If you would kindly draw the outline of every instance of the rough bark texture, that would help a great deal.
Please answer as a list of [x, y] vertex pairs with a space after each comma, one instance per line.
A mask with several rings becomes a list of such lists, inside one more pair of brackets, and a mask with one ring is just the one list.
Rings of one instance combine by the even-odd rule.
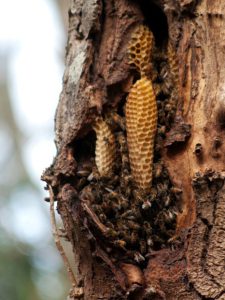
[[[79, 287], [84, 287], [83, 299], [225, 299], [225, 278], [224, 274], [225, 260], [225, 190], [224, 180], [225, 146], [224, 142], [225, 132], [225, 37], [225, 4], [223, 0], [157, 0], [153, 1], [103, 0], [72, 0], [69, 15], [69, 32], [66, 57], [66, 68], [63, 80], [63, 87], [55, 119], [56, 144], [58, 152], [52, 166], [45, 171], [43, 178], [53, 189], [58, 209], [63, 221], [67, 235], [73, 247], [76, 267], [74, 271]], [[91, 127], [97, 115], [106, 109], [110, 110], [117, 106], [126, 95], [132, 83], [133, 76], [127, 61], [127, 47], [132, 29], [138, 24], [146, 21], [160, 41], [164, 32], [155, 15], [156, 7], [166, 16], [168, 25], [168, 34], [171, 44], [175, 46], [179, 65], [179, 99], [175, 120], [165, 139], [162, 159], [166, 165], [171, 180], [175, 186], [182, 190], [182, 199], [180, 205], [182, 210], [177, 219], [176, 232], [171, 245], [150, 252], [145, 266], [124, 262], [122, 257], [116, 260], [104, 251], [89, 228], [87, 221], [87, 212], [76, 191], [76, 177], [81, 151], [93, 151], [89, 148], [85, 149], [85, 140], [90, 138]], [[78, 296], [71, 294], [71, 299]]]

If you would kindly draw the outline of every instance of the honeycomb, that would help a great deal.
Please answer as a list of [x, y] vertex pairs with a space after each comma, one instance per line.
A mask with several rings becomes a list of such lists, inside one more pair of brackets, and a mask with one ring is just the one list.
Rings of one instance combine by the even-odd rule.
[[112, 173], [116, 155], [116, 145], [115, 138], [111, 131], [109, 127], [106, 123], [102, 118], [98, 118], [93, 127], [96, 133], [96, 141], [95, 156], [95, 160], [98, 171], [101, 177], [102, 176], [108, 176]]
[[142, 189], [146, 190], [151, 187], [153, 162], [154, 146], [154, 141], [157, 125], [157, 110], [156, 99], [151, 80], [147, 79], [147, 77], [143, 77], [134, 84], [131, 89], [127, 99], [125, 112], [126, 114], [126, 120], [127, 138], [130, 164], [132, 176], [137, 186]]
[[167, 54], [169, 66], [170, 72], [172, 76], [173, 81], [176, 89], [178, 89], [179, 85], [179, 72], [178, 65], [177, 56], [173, 47], [170, 42], [168, 42], [167, 49]]
[[129, 62], [130, 64], [134, 64], [142, 76], [146, 75], [151, 65], [151, 55], [154, 44], [154, 38], [152, 33], [148, 28], [147, 26], [141, 25], [136, 28], [137, 29], [133, 32], [128, 48]]

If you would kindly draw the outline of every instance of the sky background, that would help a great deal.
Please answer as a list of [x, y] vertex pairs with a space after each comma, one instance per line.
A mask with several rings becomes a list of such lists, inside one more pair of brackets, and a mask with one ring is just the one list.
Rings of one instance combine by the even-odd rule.
[[[66, 31], [63, 21], [63, 17], [68, 11], [69, 1], [64, 0], [63, 7], [57, 0], [0, 0], [0, 250], [0, 300], [35, 299], [65, 299], [66, 280], [62, 271], [62, 263], [53, 243], [49, 215], [49, 204], [43, 201], [47, 195], [43, 188], [45, 184], [39, 180], [43, 170], [51, 164], [56, 151], [54, 143], [54, 115], [62, 85], [62, 79], [64, 68], [64, 52], [66, 41]], [[13, 283], [22, 273], [29, 277], [27, 290], [22, 297], [21, 286], [15, 287]], [[28, 289], [32, 286], [35, 297], [29, 298]], [[24, 265], [16, 265], [24, 260]], [[18, 270], [17, 278], [14, 270]], [[25, 264], [27, 269], [22, 270]], [[65, 9], [60, 12], [60, 7]], [[6, 263], [1, 265], [1, 260]], [[12, 257], [8, 254], [12, 252]]]

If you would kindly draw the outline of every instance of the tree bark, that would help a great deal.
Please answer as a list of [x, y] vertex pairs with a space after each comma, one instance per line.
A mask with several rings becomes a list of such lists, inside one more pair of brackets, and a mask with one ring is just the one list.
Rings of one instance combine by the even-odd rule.
[[[134, 1], [128, 0], [72, 0], [69, 15], [69, 28], [66, 55], [66, 68], [63, 80], [63, 87], [55, 118], [55, 127], [57, 154], [52, 165], [45, 171], [43, 178], [53, 191], [58, 211], [62, 218], [67, 236], [73, 247], [75, 266], [74, 272], [78, 287], [83, 287], [83, 293], [70, 292], [71, 299], [156, 299], [225, 299], [225, 278], [224, 274], [225, 260], [225, 187], [224, 183], [225, 143], [225, 102], [224, 98], [225, 58], [225, 4], [223, 0], [151, 0]], [[87, 191], [89, 178], [82, 179], [79, 172], [85, 164], [93, 171], [94, 161], [95, 135], [92, 127], [97, 117], [116, 110], [121, 112], [130, 89], [137, 76], [128, 62], [127, 49], [133, 29], [140, 23], [146, 24], [153, 32], [156, 42], [156, 49], [165, 53], [165, 43], [169, 41], [176, 51], [179, 73], [177, 93], [178, 102], [175, 116], [171, 121], [161, 142], [160, 159], [168, 173], [169, 186], [182, 194], [171, 205], [179, 210], [176, 220], [176, 228], [171, 237], [153, 244], [144, 255], [144, 262], [140, 262], [127, 255], [130, 250], [112, 246], [112, 240], [107, 241], [106, 226], [101, 223], [89, 204], [96, 202], [92, 190]], [[153, 179], [153, 187], [159, 188], [158, 181]], [[156, 139], [156, 148], [160, 140], [158, 131]], [[154, 166], [159, 165], [156, 154]], [[154, 214], [154, 218], [153, 231], [157, 218]], [[161, 215], [158, 204], [157, 216]], [[104, 180], [99, 182], [104, 189]], [[152, 241], [156, 241], [157, 231]], [[165, 212], [165, 206], [160, 207]], [[161, 100], [157, 99], [159, 106]]]

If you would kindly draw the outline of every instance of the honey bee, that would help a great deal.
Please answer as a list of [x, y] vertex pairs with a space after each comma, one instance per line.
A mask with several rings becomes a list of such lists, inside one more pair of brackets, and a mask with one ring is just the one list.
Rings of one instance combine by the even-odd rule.
[[141, 263], [141, 262], [145, 261], [145, 257], [139, 252], [135, 252], [134, 255], [134, 259], [137, 263]]
[[147, 245], [145, 240], [140, 240], [140, 251], [142, 255], [146, 254], [147, 250]]
[[114, 245], [120, 248], [121, 248], [126, 251], [126, 242], [123, 240], [115, 240], [113, 243]]
[[126, 129], [125, 120], [126, 119], [118, 114], [119, 113], [114, 112], [109, 115], [109, 116], [111, 120], [112, 123], [113, 121], [115, 125], [116, 123], [122, 131], [125, 131]]
[[155, 178], [159, 178], [162, 174], [163, 167], [161, 163], [158, 163], [154, 164], [154, 176]]
[[127, 223], [128, 227], [133, 230], [140, 230], [141, 228], [141, 226], [137, 223], [131, 220], [128, 220]]

